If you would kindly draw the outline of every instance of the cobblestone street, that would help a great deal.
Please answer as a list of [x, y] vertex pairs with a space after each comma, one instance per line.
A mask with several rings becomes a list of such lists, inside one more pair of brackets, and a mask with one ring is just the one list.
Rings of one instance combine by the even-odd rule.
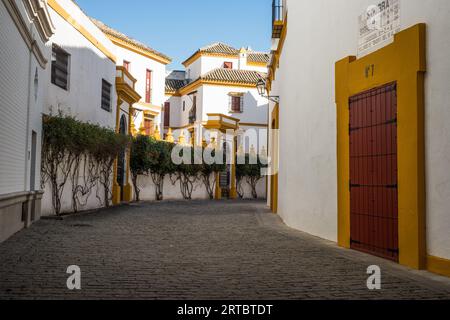
[[[109, 298], [118, 299], [327, 299], [450, 299], [450, 280], [425, 272], [413, 271], [389, 262], [357, 252], [341, 249], [334, 244], [285, 227], [278, 217], [269, 213], [263, 202], [212, 202], [179, 202], [144, 203], [118, 207], [96, 213], [68, 218], [62, 221], [42, 220], [0, 245], [0, 298], [87, 299]], [[366, 268], [374, 263], [382, 268], [382, 291], [369, 291], [366, 286]], [[80, 265], [82, 273], [82, 291], [69, 291], [66, 287], [68, 265]]]

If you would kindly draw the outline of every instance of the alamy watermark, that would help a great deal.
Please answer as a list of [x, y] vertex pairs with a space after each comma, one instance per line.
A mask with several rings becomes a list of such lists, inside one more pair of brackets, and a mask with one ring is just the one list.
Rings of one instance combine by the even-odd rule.
[[70, 275], [67, 280], [66, 284], [68, 289], [71, 290], [81, 290], [81, 268], [76, 265], [72, 265], [67, 268], [66, 273]]
[[[212, 165], [228, 165], [261, 164], [261, 176], [270, 176], [278, 173], [278, 153], [279, 129], [256, 129], [250, 128], [243, 132], [239, 130], [227, 130], [224, 132], [219, 132], [207, 130], [203, 130], [203, 139], [193, 144], [177, 143], [172, 150], [171, 157], [172, 163], [176, 165], [199, 165], [203, 164]], [[198, 136], [196, 131], [192, 133], [183, 130], [175, 131], [175, 136], [190, 137], [192, 142]]]
[[370, 276], [367, 280], [367, 288], [370, 290], [381, 290], [381, 269], [378, 265], [372, 265], [368, 267], [367, 272]]

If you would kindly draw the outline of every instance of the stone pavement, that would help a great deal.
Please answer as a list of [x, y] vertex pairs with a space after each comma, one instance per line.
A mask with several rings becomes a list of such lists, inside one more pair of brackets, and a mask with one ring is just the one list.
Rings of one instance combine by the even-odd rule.
[[[339, 248], [334, 244], [291, 229], [285, 226], [278, 217], [269, 213], [263, 202], [244, 201], [236, 202], [180, 201], [176, 202], [144, 203], [118, 207], [96, 213], [71, 217], [62, 221], [42, 220], [0, 245], [0, 299], [7, 299], [173, 299], [450, 299], [450, 280], [425, 272], [413, 271], [390, 262], [357, 252]], [[366, 268], [374, 263], [382, 268], [382, 291], [369, 291], [366, 286]], [[81, 266], [82, 278], [82, 291], [69, 291], [66, 286], [68, 265]]]

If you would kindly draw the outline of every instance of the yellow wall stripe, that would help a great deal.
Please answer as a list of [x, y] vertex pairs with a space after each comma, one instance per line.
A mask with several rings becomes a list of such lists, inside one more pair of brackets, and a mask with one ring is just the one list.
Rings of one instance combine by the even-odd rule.
[[432, 256], [428, 256], [427, 259], [427, 267], [428, 271], [445, 276], [450, 277], [450, 260], [445, 259]]

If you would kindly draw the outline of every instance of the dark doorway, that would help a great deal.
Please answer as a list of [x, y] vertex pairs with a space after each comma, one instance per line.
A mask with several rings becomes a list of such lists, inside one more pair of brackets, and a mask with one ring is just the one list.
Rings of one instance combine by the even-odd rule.
[[[120, 201], [124, 201], [124, 190], [126, 174], [126, 165], [125, 161], [126, 155], [126, 151], [124, 150], [125, 151], [121, 152], [118, 158], [117, 173], [117, 182], [120, 187]], [[120, 124], [119, 133], [125, 135], [126, 135], [127, 131], [127, 123], [126, 119], [124, 115], [123, 114], [120, 120]]]

